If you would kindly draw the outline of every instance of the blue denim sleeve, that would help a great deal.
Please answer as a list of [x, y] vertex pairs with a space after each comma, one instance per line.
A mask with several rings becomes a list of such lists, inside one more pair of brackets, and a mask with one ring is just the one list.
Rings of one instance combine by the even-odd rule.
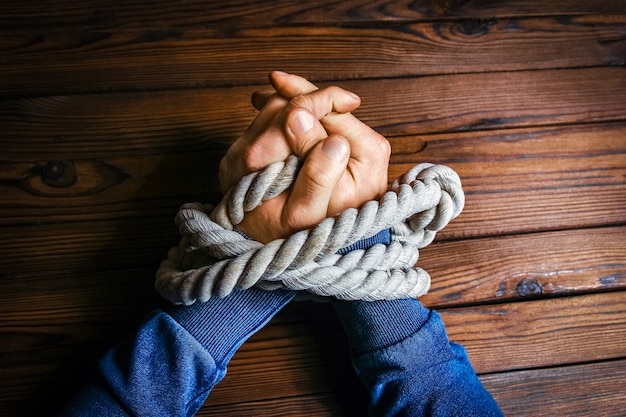
[[372, 416], [452, 416], [474, 417], [502, 416], [501, 411], [492, 396], [485, 390], [474, 371], [465, 350], [462, 346], [449, 341], [442, 320], [438, 314], [423, 307], [416, 299], [369, 302], [335, 302], [334, 305], [346, 332], [351, 346], [353, 366], [370, 393]]

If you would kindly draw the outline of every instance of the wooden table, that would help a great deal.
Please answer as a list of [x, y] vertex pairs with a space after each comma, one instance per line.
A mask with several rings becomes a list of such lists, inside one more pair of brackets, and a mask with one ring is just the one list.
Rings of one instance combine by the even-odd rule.
[[[82, 383], [96, 359], [113, 343], [131, 333], [144, 315], [162, 303], [153, 288], [155, 268], [178, 239], [172, 218], [181, 204], [191, 201], [216, 202], [220, 198], [216, 167], [228, 144], [238, 137], [256, 114], [248, 99], [254, 90], [266, 88], [268, 71], [279, 69], [305, 76], [322, 86], [336, 84], [360, 94], [363, 105], [355, 114], [390, 139], [393, 149], [389, 176], [391, 180], [419, 161], [450, 165], [461, 175], [467, 196], [466, 209], [420, 255], [419, 263], [433, 278], [432, 290], [421, 301], [443, 315], [450, 338], [465, 345], [477, 372], [508, 416], [623, 416], [626, 409], [626, 54], [626, 1], [528, 0], [464, 2], [416, 1], [238, 1], [61, 1], [8, 0], [0, 3], [0, 289], [0, 415], [46, 415]], [[242, 347], [231, 362], [227, 376], [211, 395], [199, 415], [336, 416], [364, 415], [366, 398], [350, 367], [346, 342], [332, 310], [327, 305], [291, 304]]]

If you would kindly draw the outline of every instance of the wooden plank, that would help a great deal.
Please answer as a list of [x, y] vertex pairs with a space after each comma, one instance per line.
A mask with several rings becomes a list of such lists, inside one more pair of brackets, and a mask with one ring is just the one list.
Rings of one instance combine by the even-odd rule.
[[[626, 71], [620, 68], [588, 68], [590, 69], [536, 71], [487, 74], [464, 74], [402, 79], [347, 81], [339, 85], [362, 96], [363, 105], [355, 113], [368, 124], [388, 136], [410, 135], [451, 131], [469, 131], [573, 123], [604, 122], [623, 119], [626, 112]], [[7, 160], [11, 161], [15, 152], [32, 152], [31, 158], [39, 158], [44, 153], [50, 155], [65, 143], [74, 145], [74, 152], [93, 153], [97, 149], [127, 145], [131, 155], [141, 142], [157, 140], [169, 145], [179, 138], [183, 145], [196, 144], [201, 140], [231, 141], [242, 133], [255, 114], [249, 103], [251, 86], [202, 90], [48, 97], [0, 101], [0, 119], [4, 132], [1, 143]], [[85, 151], [76, 148], [77, 143], [90, 144]]]
[[[241, 401], [241, 392], [246, 392], [246, 400], [253, 401], [285, 398], [313, 393], [321, 393], [338, 390], [356, 391], [363, 386], [356, 378], [350, 364], [343, 335], [339, 327], [331, 327], [327, 325], [326, 335], [321, 335], [318, 327], [316, 331], [299, 324], [300, 329], [290, 328], [290, 336], [281, 340], [261, 341], [255, 348], [256, 353], [247, 350], [238, 352], [235, 359], [230, 362], [227, 376], [213, 391], [207, 405], [223, 405]], [[268, 328], [268, 330], [275, 332], [285, 330]], [[329, 340], [332, 335], [336, 340]], [[313, 338], [312, 334], [318, 337]]]
[[[0, 400], [0, 412], [4, 416], [47, 415], [57, 410], [66, 400], [70, 391], [78, 389], [75, 380], [81, 380], [85, 372], [81, 375], [77, 367], [68, 372], [68, 368], [55, 363], [51, 365], [40, 364], [32, 366], [26, 366], [15, 369], [5, 369], [0, 370], [1, 383], [0, 388], [3, 394]], [[78, 354], [74, 366], [82, 365], [83, 370], [92, 364], [80, 362], [80, 354]]]
[[481, 376], [481, 380], [499, 404], [504, 414], [511, 417], [532, 415], [579, 416], [601, 415], [612, 416], [621, 415], [626, 408], [626, 398], [623, 387], [626, 383], [626, 361], [618, 360], [591, 364], [505, 373]]
[[[622, 139], [626, 133], [624, 124], [615, 124], [498, 131], [476, 133], [390, 138], [394, 151], [391, 161], [390, 178], [401, 175], [418, 161], [427, 161], [451, 166], [461, 175], [467, 197], [464, 213], [441, 233], [441, 237], [483, 236], [521, 231], [554, 230], [576, 226], [587, 227], [609, 225], [626, 220], [624, 171], [626, 167], [626, 143]], [[165, 144], [147, 141], [134, 148], [137, 155], [93, 160], [69, 160], [76, 155], [71, 145], [59, 146], [56, 155], [69, 159], [21, 163], [0, 163], [0, 188], [6, 199], [0, 206], [0, 224], [15, 225], [52, 222], [94, 220], [143, 215], [141, 211], [150, 210], [152, 215], [172, 216], [183, 201], [216, 202], [219, 198], [219, 185], [216, 180], [217, 165], [223, 151], [209, 150], [171, 154], [139, 156]], [[21, 157], [21, 149], [11, 149], [11, 144], [26, 150], [24, 145], [14, 142], [8, 144], [9, 154]], [[111, 141], [108, 153], [127, 153]], [[41, 154], [42, 159], [52, 155]], [[85, 213], [84, 207], [92, 208]]]
[[626, 285], [626, 226], [610, 228], [587, 229], [460, 241], [437, 243], [421, 250], [418, 265], [427, 270], [431, 275], [432, 285], [428, 294], [420, 299], [424, 304], [432, 308], [465, 304], [521, 299], [528, 299], [570, 295], [578, 293], [625, 289]]
[[[561, 286], [561, 279], [576, 279], [581, 289], [613, 287], [622, 283], [623, 262], [619, 262], [623, 256], [624, 238], [623, 227], [604, 229], [600, 228], [568, 232], [557, 232], [502, 239], [489, 238], [473, 241], [445, 242], [445, 238], [451, 237], [450, 233], [440, 232], [442, 241], [422, 250], [418, 265], [430, 272], [434, 280], [443, 279], [442, 287], [434, 288], [429, 302], [436, 304], [463, 303], [496, 298], [507, 298], [527, 294], [519, 285], [533, 284], [535, 290], [529, 294], [570, 292], [573, 288]], [[129, 209], [133, 217], [120, 217], [116, 213], [107, 217], [106, 211], [85, 216], [77, 214], [78, 220], [56, 223], [48, 219], [40, 225], [5, 226], [0, 247], [4, 256], [0, 261], [3, 274], [25, 276], [44, 270], [76, 272], [114, 268], [130, 268], [140, 266], [156, 266], [163, 259], [169, 247], [176, 245], [180, 237], [173, 223], [177, 205], [172, 204], [170, 213], [163, 209], [150, 209], [148, 199], [141, 210]], [[567, 261], [569, 256], [577, 256], [579, 250], [592, 256], [573, 263]], [[72, 217], [72, 209], [57, 217]], [[449, 260], [459, 253], [464, 254], [462, 258]], [[507, 225], [502, 225], [500, 230], [507, 229]], [[558, 210], [551, 215], [558, 217]], [[508, 264], [502, 264], [504, 258]], [[473, 281], [480, 278], [480, 283]]]
[[0, 354], [5, 362], [17, 366], [53, 363], [66, 361], [74, 355], [76, 348], [85, 349], [89, 346], [101, 346], [112, 345], [135, 328], [147, 313], [162, 302], [154, 289], [154, 268], [107, 272], [87, 272], [74, 275], [41, 271], [38, 277], [7, 275], [2, 278], [2, 292], [7, 298], [0, 308], [3, 320], [0, 326], [3, 342], [0, 346]]
[[311, 416], [322, 417], [357, 416], [364, 416], [368, 414], [367, 405], [367, 398], [355, 397], [353, 393], [341, 392], [312, 394], [283, 398], [256, 401], [247, 401], [243, 395], [242, 400], [233, 404], [219, 405], [213, 406], [209, 403], [199, 410], [196, 416], [200, 417], [211, 416], [222, 416], [226, 415], [235, 417], [239, 416], [244, 417], [252, 415], [258, 416], [277, 417]]
[[238, 88], [212, 89], [192, 91], [106, 94], [75, 96], [66, 96], [0, 101], [0, 124], [4, 128], [0, 141], [3, 151], [3, 162], [14, 162], [103, 158], [123, 155], [128, 157], [164, 153], [170, 154], [207, 149], [207, 142], [229, 143], [235, 140], [245, 129], [257, 113], [249, 103], [253, 88]]
[[[50, 365], [70, 374], [76, 373], [135, 325], [155, 301], [150, 291], [151, 277], [148, 270], [122, 273], [86, 274], [82, 282], [72, 275], [44, 278], [3, 280], [3, 291], [7, 302], [2, 305], [3, 320], [0, 331], [3, 340], [0, 355], [3, 359], [3, 393], [6, 386], [7, 402], [13, 403], [28, 396], [27, 385], [36, 390], [52, 371]], [[626, 331], [625, 291], [619, 291], [573, 297], [440, 310], [451, 339], [464, 344], [477, 371], [481, 373], [605, 360], [624, 357], [624, 346], [619, 335]], [[235, 355], [225, 379], [211, 395], [210, 405], [222, 405], [241, 402], [241, 392], [246, 392], [247, 400], [252, 401], [328, 392], [358, 384], [351, 373], [345, 338], [328, 305], [300, 305], [291, 306], [247, 342]]]
[[109, 221], [45, 224], [40, 226], [4, 227], [2, 243], [3, 256], [0, 261], [3, 276], [25, 277], [40, 274], [42, 270], [65, 273], [78, 273], [83, 272], [144, 267], [152, 266], [156, 269], [161, 261], [166, 258], [168, 249], [178, 244], [180, 237], [174, 224], [173, 213], [171, 217], [154, 217], [145, 214], [143, 218], [129, 218]]
[[393, 151], [390, 168], [390, 178], [398, 177], [417, 162], [428, 162], [450, 166], [459, 173], [467, 197], [464, 212], [440, 233], [440, 238], [452, 237], [456, 238], [538, 231], [569, 229], [576, 227], [590, 227], [623, 223], [626, 219], [626, 145], [624, 124], [610, 125], [568, 126], [557, 127], [425, 136], [390, 138]]
[[375, 80], [357, 83], [347, 82], [341, 85], [361, 95], [364, 105], [355, 113], [386, 136], [453, 131], [467, 131], [530, 126], [623, 120], [626, 106], [622, 101], [626, 95], [626, 70], [610, 68], [592, 68], [592, 69], [473, 74], [425, 77], [416, 79], [388, 80]]
[[504, 4], [494, 0], [475, 2], [444, 2], [429, 0], [413, 3], [408, 8], [406, 2], [389, 0], [364, 3], [357, 0], [338, 2], [326, 0], [317, 0], [299, 4], [288, 0], [281, 0], [266, 4], [251, 0], [228, 2], [188, 0], [174, 3], [159, 0], [148, 3], [127, 3], [116, 0], [97, 0], [86, 2], [67, 0], [44, 4], [33, 0], [3, 2], [0, 6], [0, 27], [17, 31], [36, 30], [42, 27], [52, 29], [85, 28], [127, 28], [146, 27], [167, 28], [216, 26], [227, 29], [237, 26], [269, 26], [302, 24], [317, 25], [321, 22], [339, 24], [349, 23], [390, 22], [453, 18], [475, 18], [486, 19], [501, 16], [532, 16], [580, 14], [601, 14], [622, 13], [626, 11], [626, 6], [623, 1], [599, 0], [592, 3], [581, 0], [568, 0], [545, 2], [538, 0], [517, 0]]
[[226, 32], [219, 29], [169, 30], [165, 29], [101, 32], [42, 33], [36, 43], [31, 32], [4, 36], [0, 47], [5, 63], [0, 68], [0, 96], [50, 95], [137, 90], [154, 90], [242, 85], [264, 83], [270, 70], [279, 69], [305, 76], [317, 81], [342, 80], [360, 78], [387, 78], [460, 73], [623, 65], [626, 39], [623, 35], [626, 15], [613, 16], [588, 16], [568, 18], [513, 18], [478, 22], [474, 20], [418, 23], [388, 27], [367, 28], [355, 27], [300, 27], [236, 29]]
[[615, 359], [624, 357], [626, 353], [622, 335], [626, 334], [626, 291], [615, 292], [488, 306], [481, 306], [441, 311], [450, 340], [460, 343], [466, 347], [473, 365], [478, 373], [485, 373]]
[[[523, 300], [533, 298], [582, 294], [600, 291], [614, 291], [623, 289], [626, 265], [624, 261], [624, 227], [545, 233], [517, 236], [438, 243], [422, 250], [419, 265], [427, 269], [433, 277], [432, 289], [421, 301], [427, 306], [437, 308], [482, 302]], [[148, 264], [145, 269], [114, 272], [96, 272], [105, 269], [122, 268], [124, 261], [108, 255], [106, 251], [97, 252], [85, 244], [84, 266], [80, 262], [82, 255], [77, 244], [75, 263], [66, 260], [59, 266], [51, 261], [45, 266], [35, 256], [31, 256], [32, 270], [28, 269], [27, 258], [20, 269], [7, 262], [3, 267], [2, 293], [8, 297], [0, 310], [7, 321], [28, 325], [35, 314], [50, 316], [51, 312], [92, 307], [94, 314], [100, 314], [97, 305], [114, 301], [124, 309], [126, 302], [132, 303], [135, 296], [151, 301], [159, 299], [152, 287], [158, 261]], [[133, 260], [134, 265], [141, 264], [141, 252], [128, 256], [129, 248], [125, 256]], [[85, 272], [72, 274], [56, 272], [53, 269], [77, 269]], [[9, 258], [11, 251], [3, 251]]]
[[[494, 396], [505, 416], [551, 415], [584, 416], [595, 415], [602, 409], [602, 415], [620, 415], [626, 407], [626, 397], [623, 392], [623, 387], [626, 382], [626, 361], [620, 360], [597, 363], [554, 368], [502, 373], [481, 376], [481, 381]], [[220, 406], [207, 405], [197, 414], [204, 416], [222, 415], [226, 414], [246, 416], [251, 414], [271, 416], [278, 415], [314, 415], [318, 416], [357, 415], [347, 411], [341, 412], [342, 408], [332, 403], [344, 393], [299, 396], [294, 398], [273, 399], [257, 402], [242, 402]], [[355, 401], [351, 401], [352, 406], [357, 405]]]
[[173, 219], [179, 207], [186, 202], [197, 201], [218, 203], [221, 197], [221, 191], [218, 179], [218, 166], [223, 152], [204, 151], [141, 156], [89, 159], [53, 159], [45, 161], [18, 163], [0, 163], [0, 189], [5, 199], [0, 203], [0, 225], [10, 226], [68, 222], [96, 221], [116, 218], [141, 217], [159, 217]]
[[0, 291], [4, 296], [0, 311], [3, 318], [0, 328], [0, 415], [48, 415], [73, 392], [79, 389], [93, 369], [95, 361], [111, 346], [134, 331], [144, 316], [161, 302], [153, 288], [154, 268], [109, 272], [86, 272], [78, 275], [56, 274], [42, 270], [33, 278], [3, 273], [0, 285]]

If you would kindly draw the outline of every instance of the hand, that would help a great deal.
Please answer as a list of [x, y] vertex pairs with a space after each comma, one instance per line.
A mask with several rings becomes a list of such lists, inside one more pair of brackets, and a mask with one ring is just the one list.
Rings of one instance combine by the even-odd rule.
[[289, 154], [293, 153], [306, 160], [292, 189], [269, 201], [246, 215], [239, 228], [257, 240], [265, 242], [284, 237], [303, 229], [313, 227], [326, 217], [337, 215], [347, 208], [356, 207], [383, 194], [387, 188], [387, 169], [391, 149], [385, 138], [348, 113], [361, 105], [358, 96], [337, 87], [329, 87], [321, 90], [303, 78], [274, 71], [270, 79], [276, 92], [253, 94], [253, 103], [260, 113], [243, 135], [233, 145], [220, 165], [220, 179], [225, 190], [231, 187], [245, 174], [261, 169], [273, 162], [285, 160]]
[[[355, 110], [360, 104], [360, 97], [338, 87], [331, 87], [321, 90], [300, 77], [273, 71], [270, 75], [270, 83], [280, 85], [284, 84], [288, 87], [293, 84], [293, 95], [283, 96], [275, 92], [261, 93], [255, 92], [252, 97], [253, 104], [260, 112], [241, 137], [234, 142], [221, 162], [220, 169], [220, 181], [224, 192], [231, 188], [246, 174], [260, 170], [274, 162], [284, 161], [292, 153], [304, 159], [312, 147], [329, 135], [319, 121], [326, 115], [335, 112], [343, 113]], [[307, 102], [299, 106], [298, 100]], [[297, 86], [298, 82], [306, 85]], [[302, 96], [291, 100], [298, 95]], [[287, 119], [289, 123], [285, 127]]]

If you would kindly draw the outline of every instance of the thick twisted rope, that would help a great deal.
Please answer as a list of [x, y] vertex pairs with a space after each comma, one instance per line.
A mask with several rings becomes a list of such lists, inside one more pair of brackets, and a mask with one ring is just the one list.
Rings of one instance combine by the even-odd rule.
[[[306, 291], [319, 296], [330, 296], [347, 300], [373, 300], [418, 297], [425, 294], [430, 286], [430, 276], [422, 269], [414, 266], [418, 259], [418, 250], [432, 242], [436, 234], [461, 212], [464, 204], [464, 196], [458, 175], [451, 169], [443, 165], [419, 164], [394, 182], [390, 190], [378, 201], [370, 201], [358, 209], [348, 209], [336, 218], [328, 218], [312, 229], [299, 232], [285, 239], [276, 240], [265, 245], [246, 238], [234, 229], [246, 213], [252, 210], [265, 200], [273, 198], [288, 188], [295, 179], [299, 166], [299, 160], [293, 155], [287, 161], [272, 164], [264, 170], [250, 174], [226, 194], [217, 207], [195, 203], [186, 204], [177, 212], [176, 221], [182, 238], [178, 247], [172, 248], [156, 273], [156, 287], [163, 297], [175, 303], [188, 305], [198, 301], [203, 302], [214, 296], [223, 297], [235, 290], [242, 290], [255, 286], [269, 290], [281, 288]], [[366, 250], [355, 250], [343, 255], [335, 253], [340, 249], [386, 229], [391, 229], [392, 242], [388, 245], [377, 244]]]

